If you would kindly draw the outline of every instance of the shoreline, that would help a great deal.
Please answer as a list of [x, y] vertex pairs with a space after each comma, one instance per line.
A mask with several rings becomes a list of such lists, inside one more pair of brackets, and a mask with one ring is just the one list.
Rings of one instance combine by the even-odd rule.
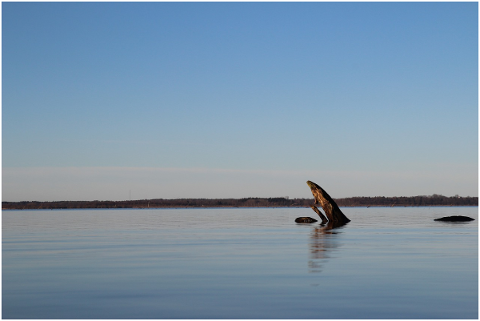
[[[172, 209], [236, 209], [250, 209], [257, 208], [262, 209], [269, 208], [273, 209], [280, 208], [311, 208], [309, 207], [282, 206], [268, 207], [240, 207], [224, 206], [222, 207], [124, 207], [102, 208], [91, 208], [87, 207], [83, 208], [2, 208], [2, 211], [28, 211], [33, 210], [37, 211], [50, 210], [128, 210], [132, 209], [143, 210], [149, 210]], [[432, 207], [478, 207], [478, 205], [438, 205], [398, 206], [386, 206], [377, 205], [373, 206], [338, 206], [341, 208], [396, 208], [417, 207], [421, 208]]]
[[[292, 199], [281, 197], [275, 198], [210, 199], [153, 199], [118, 201], [58, 201], [46, 202], [34, 201], [12, 202], [2, 202], [2, 210], [45, 209], [120, 209], [124, 208], [129, 209], [198, 208], [309, 208], [314, 202], [314, 198]], [[439, 206], [478, 206], [478, 197], [448, 197], [435, 194], [431, 196], [395, 197], [355, 197], [334, 199], [339, 207], [416, 207]]]

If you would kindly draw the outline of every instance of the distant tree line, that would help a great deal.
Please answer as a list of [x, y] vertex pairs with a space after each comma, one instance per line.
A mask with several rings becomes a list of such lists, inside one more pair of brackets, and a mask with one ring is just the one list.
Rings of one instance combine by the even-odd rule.
[[[274, 198], [208, 199], [201, 198], [199, 199], [152, 199], [121, 201], [66, 201], [44, 202], [31, 201], [17, 202], [2, 202], [2, 209], [76, 209], [99, 208], [199, 208], [204, 207], [208, 208], [219, 207], [308, 207], [314, 203], [314, 198], [297, 198], [291, 199], [283, 197], [278, 197]], [[435, 194], [430, 196], [398, 197], [385, 197], [381, 196], [373, 197], [355, 197], [334, 199], [340, 207], [395, 206], [478, 206], [478, 197], [448, 197]]]
[[352, 207], [379, 206], [478, 206], [478, 197], [458, 197], [460, 196], [447, 197], [442, 195], [434, 194], [430, 196], [397, 197], [386, 197], [382, 196], [372, 197], [355, 197], [338, 199], [336, 201], [339, 206]]

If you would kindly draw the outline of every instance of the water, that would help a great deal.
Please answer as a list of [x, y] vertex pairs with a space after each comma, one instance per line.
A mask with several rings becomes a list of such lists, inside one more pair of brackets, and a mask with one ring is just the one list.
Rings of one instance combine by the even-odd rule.
[[[300, 216], [316, 216], [309, 208], [98, 210], [64, 210], [2, 211], [3, 299], [3, 318], [96, 318], [152, 318], [221, 319], [240, 318], [307, 318], [322, 319], [383, 318], [478, 319], [478, 212], [478, 207], [341, 208], [352, 221], [339, 229], [327, 230], [317, 224], [295, 224], [294, 219]], [[477, 219], [473, 222], [459, 223], [434, 222], [434, 218], [451, 215], [465, 215]]]

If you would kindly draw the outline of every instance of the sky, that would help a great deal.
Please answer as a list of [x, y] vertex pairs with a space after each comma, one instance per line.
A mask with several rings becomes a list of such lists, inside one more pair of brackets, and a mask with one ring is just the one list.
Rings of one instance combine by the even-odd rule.
[[312, 197], [306, 181], [314, 181], [335, 198], [359, 196], [478, 195], [478, 4], [474, 2], [396, 2], [218, 3], [146, 2], [142, 3], [2, 2], [2, 201], [122, 200], [164, 198]]

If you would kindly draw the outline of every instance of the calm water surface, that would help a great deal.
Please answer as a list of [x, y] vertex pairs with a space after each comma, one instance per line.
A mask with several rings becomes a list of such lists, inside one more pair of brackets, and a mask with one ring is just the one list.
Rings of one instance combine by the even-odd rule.
[[[364, 318], [436, 318], [478, 318], [478, 208], [474, 207], [430, 207], [372, 208], [341, 208], [352, 221], [339, 229], [327, 230], [318, 224], [295, 224], [294, 219], [300, 216], [317, 216], [310, 208], [190, 209], [115, 210], [62, 210], [2, 211], [3, 305], [3, 318], [136, 318], [210, 318], [288, 318], [341, 319]], [[465, 223], [434, 222], [434, 218], [450, 215], [467, 215], [477, 220]]]

